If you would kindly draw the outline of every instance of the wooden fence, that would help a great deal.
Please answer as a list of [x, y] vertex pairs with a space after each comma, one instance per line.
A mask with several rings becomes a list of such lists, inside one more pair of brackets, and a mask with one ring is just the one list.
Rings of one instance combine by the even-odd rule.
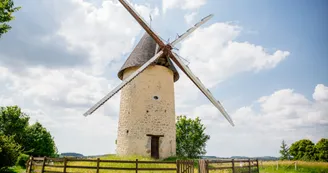
[[210, 173], [212, 169], [213, 170], [231, 170], [232, 173], [259, 173], [259, 170], [258, 159], [230, 159], [228, 160], [199, 160], [199, 173]]
[[[30, 157], [27, 163], [26, 173], [38, 172], [41, 173], [70, 173], [79, 171], [84, 170], [94, 170], [92, 171], [98, 173], [104, 170], [108, 170], [125, 171], [123, 172], [130, 171], [135, 171], [136, 173], [140, 171], [172, 171], [178, 173], [194, 173], [194, 160], [161, 161], [139, 161], [137, 158], [135, 161], [117, 160], [103, 160], [99, 158], [95, 159], [66, 158], [54, 158], [42, 157], [44, 158], [36, 157]], [[171, 165], [168, 167], [150, 167], [155, 164], [158, 165]], [[113, 166], [109, 165], [110, 163], [115, 164], [120, 164], [119, 166]], [[122, 166], [121, 164], [129, 164], [128, 165]], [[81, 164], [82, 162], [86, 164], [76, 165], [77, 164]]]

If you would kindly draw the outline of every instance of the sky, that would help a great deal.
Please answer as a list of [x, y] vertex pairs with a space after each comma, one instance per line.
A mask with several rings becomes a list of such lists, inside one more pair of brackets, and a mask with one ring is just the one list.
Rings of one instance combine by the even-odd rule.
[[[211, 0], [129, 0], [131, 4], [149, 24], [152, 15], [151, 27], [166, 41], [173, 41], [178, 34], [182, 34], [202, 18], [210, 14], [214, 14], [213, 18], [176, 46], [176, 52], [184, 58], [192, 71], [211, 91], [224, 106], [235, 123], [233, 128], [219, 112], [180, 70], [180, 80], [175, 83], [176, 114], [194, 118], [198, 116], [206, 126], [206, 132], [211, 137], [206, 146], [207, 155], [226, 157], [238, 155], [254, 157], [259, 156], [279, 156], [279, 148], [283, 139], [289, 144], [301, 139], [310, 139], [315, 143], [322, 138], [328, 138], [328, 33], [328, 25], [326, 21], [328, 2], [323, 0], [309, 1], [304, 0], [288, 1], [233, 0], [229, 1]], [[117, 94], [91, 116], [87, 117], [81, 116], [85, 111], [121, 82], [117, 77], [118, 71], [144, 32], [138, 24], [117, 0], [35, 0], [31, 1], [15, 0], [15, 5], [23, 7], [15, 16], [15, 20], [9, 23], [13, 28], [0, 38], [0, 106], [19, 105], [31, 118], [30, 123], [40, 122], [50, 131], [60, 152], [76, 152], [88, 155], [115, 153], [120, 94]]]

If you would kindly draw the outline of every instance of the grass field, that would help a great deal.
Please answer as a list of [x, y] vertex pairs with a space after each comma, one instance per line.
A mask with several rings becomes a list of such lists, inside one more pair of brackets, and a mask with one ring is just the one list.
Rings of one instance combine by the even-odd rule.
[[297, 161], [296, 164], [296, 171], [295, 168], [295, 161], [278, 161], [278, 168], [277, 166], [277, 162], [275, 161], [272, 161], [268, 162], [263, 162], [263, 167], [261, 163], [259, 163], [260, 167], [260, 173], [328, 173], [328, 162], [311, 162]]
[[[307, 162], [297, 161], [297, 166], [295, 171], [295, 165], [294, 161], [278, 161], [278, 170], [276, 161], [269, 161], [267, 162], [259, 162], [260, 173], [328, 173], [328, 162]], [[136, 157], [140, 161], [153, 161], [153, 159], [145, 157], [137, 157], [133, 156], [129, 157], [120, 157], [111, 155], [109, 156], [103, 157], [100, 159], [107, 160], [130, 160], [135, 161]], [[101, 163], [100, 167], [101, 166], [119, 167], [130, 168], [135, 168], [135, 163]], [[174, 164], [170, 165], [164, 164], [139, 164], [138, 167], [141, 168], [174, 168], [175, 166]], [[96, 162], [69, 162], [68, 165], [83, 166], [96, 166]], [[95, 172], [95, 170], [69, 168], [67, 171], [72, 172], [76, 172], [91, 173]], [[134, 172], [132, 171], [127, 171], [121, 170], [123, 171], [113, 170], [101, 170], [100, 172], [113, 173]], [[141, 171], [144, 173], [152, 173], [150, 172], [159, 173], [163, 173], [176, 172], [174, 171]], [[48, 171], [63, 171], [63, 168], [51, 168], [49, 167], [45, 169]], [[231, 170], [223, 170], [221, 171], [210, 171], [210, 173], [231, 173]], [[21, 169], [16, 168], [18, 173], [21, 173]], [[195, 173], [197, 173], [198, 169], [199, 168], [195, 168]], [[36, 169], [40, 170], [40, 166]], [[169, 159], [171, 161], [175, 159]], [[57, 164], [62, 164], [61, 162]]]

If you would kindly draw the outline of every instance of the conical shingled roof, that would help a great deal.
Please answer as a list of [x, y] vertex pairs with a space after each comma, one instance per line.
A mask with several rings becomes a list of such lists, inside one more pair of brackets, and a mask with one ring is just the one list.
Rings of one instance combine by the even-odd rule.
[[[148, 33], [145, 33], [130, 55], [125, 62], [118, 73], [118, 77], [122, 80], [123, 80], [123, 76], [124, 70], [131, 67], [135, 67], [139, 66], [140, 67], [149, 60], [155, 55], [157, 45], [156, 43]], [[157, 65], [161, 65], [166, 67], [172, 70], [174, 74], [174, 82], [178, 80], [179, 79], [179, 75], [171, 60], [165, 57], [162, 57], [155, 61]]]

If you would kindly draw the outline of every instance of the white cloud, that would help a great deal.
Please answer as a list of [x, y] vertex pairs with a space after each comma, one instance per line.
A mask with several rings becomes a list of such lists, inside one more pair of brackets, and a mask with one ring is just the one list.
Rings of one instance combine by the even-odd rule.
[[[274, 68], [290, 54], [288, 51], [278, 50], [272, 54], [266, 52], [262, 46], [256, 45], [246, 42], [239, 42], [234, 40], [240, 35], [242, 28], [239, 26], [226, 23], [215, 23], [207, 27], [198, 29], [189, 37], [181, 43], [181, 47], [179, 50], [180, 55], [188, 60], [190, 63], [189, 67], [193, 72], [208, 88], [211, 88], [223, 81], [238, 74], [245, 72], [258, 72], [262, 70]], [[177, 97], [177, 105], [181, 105], [187, 101], [196, 101], [197, 97], [200, 93], [195, 86], [184, 74], [182, 74], [180, 80], [176, 83]]]
[[168, 9], [178, 8], [186, 10], [189, 10], [196, 9], [206, 4], [206, 0], [163, 0], [162, 3], [163, 13], [165, 14]]
[[[262, 153], [260, 155], [278, 155], [279, 146], [282, 140], [286, 140], [290, 144], [296, 141], [304, 138], [308, 138], [316, 143], [321, 138], [328, 138], [328, 101], [323, 104], [318, 100], [311, 101], [301, 94], [291, 89], [283, 89], [277, 91], [270, 95], [259, 98], [256, 105], [242, 107], [238, 109], [232, 114], [232, 118], [236, 125], [232, 128], [213, 106], [209, 105], [203, 105], [195, 108], [190, 114], [196, 116], [200, 116], [203, 122], [207, 125], [208, 131], [212, 138], [208, 146], [210, 152], [220, 156], [226, 156], [233, 155], [229, 149], [229, 153], [222, 149], [215, 147], [218, 144], [226, 146], [231, 143], [233, 148], [238, 148], [235, 155], [246, 155], [250, 156], [254, 153]], [[324, 84], [318, 84], [315, 89], [314, 95], [318, 94], [318, 88], [325, 88]], [[321, 96], [327, 98], [328, 92], [322, 92]], [[254, 107], [259, 106], [259, 110]], [[244, 145], [238, 145], [242, 143]]]
[[[123, 55], [131, 50], [136, 38], [142, 29], [121, 4], [110, 0], [104, 1], [98, 6], [86, 1], [72, 0], [63, 2], [49, 1], [40, 3], [39, 9], [47, 9], [38, 13], [35, 18], [23, 18], [34, 13], [33, 5], [23, 2], [16, 2], [24, 7], [24, 16], [18, 16], [16, 20], [17, 24], [10, 33], [6, 34], [1, 42], [0, 65], [0, 106], [17, 104], [31, 116], [31, 123], [39, 121], [53, 134], [60, 152], [71, 151], [80, 152], [86, 154], [95, 154], [114, 153], [119, 105], [119, 92], [89, 117], [84, 117], [83, 113], [104, 96], [121, 81], [117, 78], [109, 78], [108, 72], [119, 68], [122, 64], [117, 62]], [[89, 64], [81, 63], [70, 64], [66, 66], [46, 66], [49, 61], [56, 63], [65, 63], [65, 59], [59, 55], [67, 55], [67, 50], [71, 52], [86, 51], [81, 53], [89, 62]], [[133, 4], [140, 14], [147, 17], [150, 11], [154, 16], [158, 15], [158, 8], [150, 9], [149, 6]], [[12, 43], [18, 47], [23, 48], [28, 47], [28, 52], [17, 55], [4, 49], [7, 43]], [[46, 50], [42, 57], [37, 59], [35, 64], [26, 63], [31, 59], [36, 57], [40, 48]], [[25, 27], [38, 23], [35, 33], [24, 32]], [[54, 43], [61, 37], [61, 48], [53, 52]], [[21, 66], [17, 65], [13, 66], [7, 65], [7, 60], [16, 59]], [[16, 34], [21, 38], [30, 38], [29, 43], [18, 40]], [[49, 60], [48, 54], [55, 54], [54, 58]], [[53, 21], [48, 29], [46, 21]], [[28, 35], [34, 33], [34, 38]], [[38, 30], [40, 26], [45, 30]], [[44, 22], [42, 17], [47, 17]], [[112, 62], [109, 66], [105, 64]], [[18, 55], [19, 59], [14, 56]]]
[[[113, 153], [115, 149], [116, 130], [119, 106], [119, 93], [92, 115], [86, 118], [81, 115], [120, 82], [112, 72], [116, 73], [122, 63], [118, 62], [124, 53], [131, 51], [136, 37], [142, 29], [122, 6], [118, 2], [109, 0], [103, 1], [96, 6], [90, 2], [77, 0], [72, 0], [60, 2], [54, 0], [41, 2], [38, 11], [34, 11], [35, 5], [24, 2], [24, 16], [15, 18], [18, 25], [1, 41], [0, 66], [0, 105], [16, 104], [22, 106], [24, 111], [30, 114], [32, 122], [39, 121], [47, 127], [55, 137], [60, 152], [71, 151], [80, 152], [86, 154], [94, 154]], [[244, 42], [233, 41], [240, 35], [241, 28], [235, 25], [223, 23], [217, 23], [197, 31], [181, 44], [180, 54], [192, 61], [190, 67], [193, 71], [207, 86], [212, 87], [225, 80], [239, 73], [273, 68], [288, 56], [288, 52], [279, 50], [272, 54], [265, 52], [263, 47]], [[201, 94], [181, 72], [181, 80], [176, 84], [177, 114], [183, 111], [187, 113], [200, 101], [196, 98]], [[221, 127], [230, 128], [225, 120], [220, 120], [219, 113], [212, 105], [204, 105], [194, 110], [194, 115], [200, 115], [209, 126], [215, 121], [224, 121]], [[163, 1], [163, 7], [168, 8], [196, 9], [205, 4], [206, 0], [198, 1]], [[281, 111], [279, 105], [273, 105], [280, 100], [262, 97], [264, 109]], [[150, 9], [149, 6], [132, 4], [143, 16], [147, 16], [151, 12], [155, 17], [158, 13], [158, 8]], [[244, 115], [251, 118], [259, 114], [249, 106], [236, 112], [235, 117]], [[317, 100], [326, 100], [324, 94], [326, 90], [319, 87], [313, 97]], [[323, 120], [314, 110], [311, 121]], [[9, 48], [16, 47], [8, 53], [7, 48], [3, 48], [9, 43], [13, 44]], [[7, 60], [15, 60], [14, 66], [7, 66]], [[74, 54], [69, 63], [66, 62], [66, 55]], [[243, 119], [236, 122], [240, 124], [248, 124], [247, 120]], [[58, 63], [58, 66], [46, 66], [47, 63]], [[192, 21], [194, 13], [190, 13], [188, 20]], [[317, 110], [321, 110], [324, 105], [317, 105]], [[297, 100], [302, 97], [290, 94]], [[282, 109], [288, 114], [290, 109]], [[80, 63], [84, 59], [89, 63]], [[35, 63], [29, 64], [32, 58]], [[260, 118], [253, 121], [260, 122]], [[305, 105], [311, 104], [305, 101]], [[21, 51], [17, 51], [18, 46]], [[116, 78], [111, 78], [110, 74]], [[294, 102], [285, 102], [289, 104]], [[41, 54], [39, 50], [43, 50]]]
[[[121, 58], [121, 55], [130, 51], [135, 40], [133, 38], [140, 32], [142, 28], [124, 7], [117, 1], [108, 0], [102, 2], [101, 7], [98, 7], [88, 2], [77, 0], [72, 1], [72, 8], [69, 16], [65, 16], [61, 21], [61, 24], [57, 34], [64, 37], [68, 43], [70, 49], [81, 48], [85, 50], [88, 50], [91, 55], [92, 59], [90, 59], [91, 63], [94, 67], [93, 69], [96, 73], [100, 69], [106, 68], [105, 64], [113, 60], [117, 60]], [[151, 13], [154, 18], [158, 15], [158, 8], [150, 9], [148, 6], [133, 4], [132, 5], [140, 15], [144, 17], [149, 15]], [[100, 70], [100, 73], [104, 71]]]
[[328, 87], [324, 86], [323, 84], [320, 84], [316, 86], [315, 91], [313, 94], [313, 99], [317, 100], [315, 101], [323, 102], [327, 102], [328, 100]]
[[[266, 52], [263, 47], [246, 42], [240, 42], [234, 41], [240, 33], [241, 27], [225, 23], [216, 23], [205, 28], [201, 28], [197, 30], [181, 44], [180, 52], [181, 56], [186, 57], [191, 62], [190, 67], [200, 78], [208, 86], [214, 86], [219, 82], [241, 72], [256, 71], [273, 68], [288, 56], [290, 52], [278, 50], [272, 54]], [[208, 75], [210, 74], [216, 74], [214, 75]]]
[[186, 14], [184, 17], [185, 20], [188, 25], [189, 25], [194, 21], [195, 17], [198, 13], [199, 12], [193, 12]]

